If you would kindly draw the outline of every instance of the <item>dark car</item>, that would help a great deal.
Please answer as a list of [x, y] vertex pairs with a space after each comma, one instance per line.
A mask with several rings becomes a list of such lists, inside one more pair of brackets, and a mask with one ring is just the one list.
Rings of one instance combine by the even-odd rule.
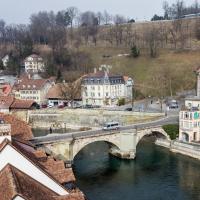
[[83, 106], [83, 108], [87, 108], [88, 109], [93, 108], [93, 106], [89, 104], [85, 104], [87, 105]]
[[64, 104], [60, 104], [59, 106], [58, 104], [58, 108], [64, 108], [65, 107]]
[[46, 104], [41, 104], [41, 108], [47, 108], [49, 106]]
[[178, 102], [176, 100], [172, 100], [167, 103], [167, 104], [170, 110], [171, 109], [175, 109], [179, 108]]
[[132, 111], [132, 108], [128, 107], [130, 108], [126, 108], [125, 111]]

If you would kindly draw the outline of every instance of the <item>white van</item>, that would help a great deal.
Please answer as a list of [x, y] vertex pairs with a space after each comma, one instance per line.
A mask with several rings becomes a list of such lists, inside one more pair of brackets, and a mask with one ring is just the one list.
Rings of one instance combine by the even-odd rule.
[[106, 123], [103, 127], [103, 130], [116, 130], [120, 128], [119, 123], [120, 122], [108, 122], [110, 123]]

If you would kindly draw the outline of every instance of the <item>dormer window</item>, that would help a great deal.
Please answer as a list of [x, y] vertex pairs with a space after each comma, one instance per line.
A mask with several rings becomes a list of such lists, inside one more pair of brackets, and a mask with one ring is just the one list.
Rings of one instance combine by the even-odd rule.
[[24, 88], [27, 86], [23, 85], [23, 89]]
[[29, 88], [32, 86], [28, 85], [28, 89]]
[[36, 88], [35, 84], [34, 86], [33, 84], [33, 88]]

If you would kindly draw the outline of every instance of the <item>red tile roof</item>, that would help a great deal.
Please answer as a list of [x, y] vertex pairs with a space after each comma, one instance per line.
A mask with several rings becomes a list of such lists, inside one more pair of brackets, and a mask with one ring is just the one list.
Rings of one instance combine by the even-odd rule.
[[21, 171], [9, 164], [0, 171], [0, 190], [1, 200], [12, 200], [15, 196], [19, 195], [24, 198], [26, 199], [35, 200], [52, 200], [59, 196], [57, 194], [46, 187]]
[[49, 79], [29, 79], [26, 78], [18, 80], [18, 83], [15, 84], [13, 88], [13, 89], [18, 91], [19, 90], [38, 90], [42, 89], [47, 82], [51, 82], [50, 81]]
[[25, 140], [29, 140], [33, 138], [33, 136], [30, 126], [25, 122], [21, 120], [20, 120], [14, 116], [12, 115], [0, 113], [0, 118], [2, 118], [5, 122], [6, 123], [11, 124], [11, 136], [15, 137], [16, 138]]
[[[9, 200], [18, 195], [26, 199], [37, 200], [85, 200], [83, 193], [79, 189], [75, 189], [71, 191], [69, 191], [69, 195], [61, 196], [58, 195], [43, 185], [14, 167], [8, 164], [4, 169], [0, 171], [0, 194], [1, 200]], [[33, 146], [28, 143], [13, 139], [11, 143], [9, 140], [4, 140], [0, 145], [0, 150], [1, 152], [6, 145], [10, 145], [14, 147], [18, 151], [27, 158], [31, 160], [31, 162], [35, 163], [35, 166], [41, 168], [50, 177], [52, 177], [59, 182], [62, 183], [61, 177], [69, 176], [68, 179], [70, 179], [70, 175], [74, 175], [72, 171], [65, 171], [64, 162], [55, 160], [51, 157], [47, 157], [41, 150], [35, 150]], [[74, 181], [74, 180], [69, 180], [69, 182]], [[56, 173], [60, 175], [57, 177]]]
[[9, 107], [12, 109], [31, 109], [32, 107], [35, 103], [35, 101], [31, 100], [26, 100], [14, 99], [14, 100], [11, 106]]
[[0, 106], [1, 110], [3, 108], [8, 108], [9, 109], [12, 104], [14, 100], [14, 97], [10, 96], [0, 96]]

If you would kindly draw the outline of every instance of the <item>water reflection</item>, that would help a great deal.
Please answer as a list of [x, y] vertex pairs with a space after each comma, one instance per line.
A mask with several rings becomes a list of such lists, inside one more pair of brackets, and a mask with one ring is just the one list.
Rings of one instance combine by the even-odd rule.
[[87, 146], [76, 156], [74, 170], [77, 180], [77, 184], [86, 194], [89, 200], [129, 200], [133, 199], [140, 200], [196, 200], [200, 199], [200, 175], [199, 170], [200, 166], [200, 162], [183, 156], [174, 154], [168, 151], [167, 149], [156, 146], [148, 140], [144, 140], [138, 144], [137, 151], [137, 159], [133, 161], [124, 161], [108, 155], [108, 145], [105, 143], [95, 143]]

